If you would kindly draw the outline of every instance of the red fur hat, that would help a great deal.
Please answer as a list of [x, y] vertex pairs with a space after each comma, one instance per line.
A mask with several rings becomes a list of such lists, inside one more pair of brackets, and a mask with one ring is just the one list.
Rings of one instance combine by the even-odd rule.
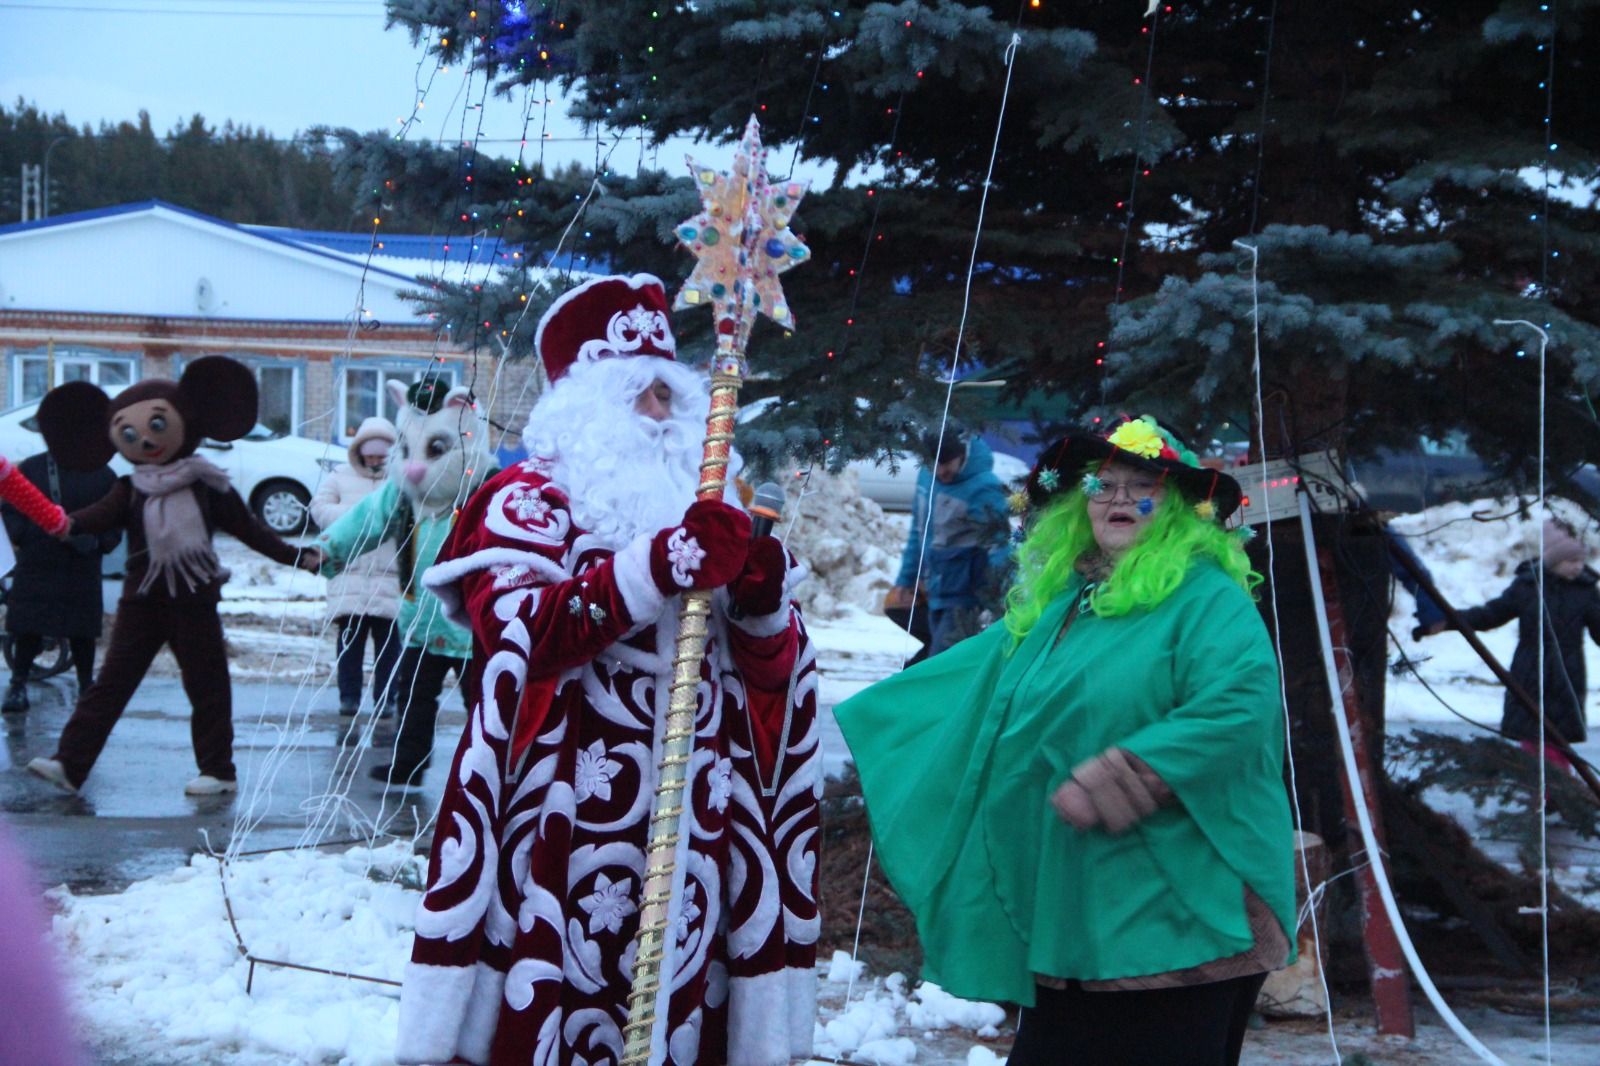
[[626, 275], [593, 279], [562, 294], [542, 315], [535, 334], [535, 346], [551, 382], [558, 380], [577, 359], [617, 356], [653, 356], [674, 361], [676, 344], [668, 316], [669, 305], [663, 283], [651, 274]]

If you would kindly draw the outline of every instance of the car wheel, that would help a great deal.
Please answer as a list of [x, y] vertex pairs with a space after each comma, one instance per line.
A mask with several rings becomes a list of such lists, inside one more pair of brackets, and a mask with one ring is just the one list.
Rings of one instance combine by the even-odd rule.
[[310, 496], [306, 490], [295, 482], [284, 480], [272, 480], [257, 489], [252, 499], [252, 508], [257, 517], [270, 529], [280, 536], [290, 536], [300, 533], [306, 528], [309, 516], [308, 507]]

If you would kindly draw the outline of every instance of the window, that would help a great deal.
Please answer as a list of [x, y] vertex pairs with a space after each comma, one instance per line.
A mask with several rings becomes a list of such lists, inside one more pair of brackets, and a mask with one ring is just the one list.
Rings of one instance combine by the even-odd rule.
[[298, 364], [283, 365], [256, 361], [253, 366], [259, 385], [258, 421], [274, 433], [280, 435], [296, 434], [301, 423], [299, 415], [302, 369]]
[[287, 357], [233, 352], [188, 353], [171, 371], [180, 375], [183, 365], [203, 355], [222, 354], [248, 367], [256, 378], [258, 386], [258, 428], [265, 427], [270, 433], [262, 439], [298, 434], [303, 426], [303, 396], [304, 362]]
[[57, 347], [53, 351], [37, 349], [14, 354], [12, 358], [11, 398], [13, 405], [39, 400], [51, 387], [71, 381], [87, 381], [113, 394], [139, 378], [137, 357], [79, 348]]
[[398, 413], [398, 407], [388, 393], [387, 382], [396, 380], [405, 386], [425, 378], [452, 387], [458, 382], [455, 368], [434, 363], [404, 365], [400, 364], [364, 365], [349, 366], [342, 373], [340, 381], [340, 409], [342, 416], [339, 426], [340, 441], [347, 441], [352, 438], [364, 419], [378, 415], [393, 421]]

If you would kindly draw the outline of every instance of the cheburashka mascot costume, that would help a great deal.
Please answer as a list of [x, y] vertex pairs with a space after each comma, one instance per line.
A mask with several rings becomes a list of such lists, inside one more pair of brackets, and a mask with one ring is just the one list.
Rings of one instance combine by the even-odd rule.
[[62, 467], [76, 470], [101, 468], [117, 453], [135, 466], [101, 500], [69, 515], [73, 535], [126, 531], [129, 562], [100, 676], [81, 696], [52, 757], [31, 760], [29, 771], [69, 791], [80, 790], [117, 722], [163, 645], [172, 648], [191, 707], [191, 733], [199, 774], [184, 787], [188, 795], [236, 792], [237, 776], [232, 756], [231, 686], [223, 631], [217, 608], [227, 573], [211, 544], [214, 533], [224, 531], [273, 561], [315, 571], [322, 561], [316, 549], [302, 551], [282, 540], [254, 516], [222, 470], [195, 452], [204, 439], [229, 442], [243, 437], [256, 423], [259, 391], [249, 368], [227, 357], [211, 356], [193, 360], [178, 380], [146, 379], [112, 397], [88, 382], [70, 382], [54, 389], [42, 400], [37, 418], [50, 451]]

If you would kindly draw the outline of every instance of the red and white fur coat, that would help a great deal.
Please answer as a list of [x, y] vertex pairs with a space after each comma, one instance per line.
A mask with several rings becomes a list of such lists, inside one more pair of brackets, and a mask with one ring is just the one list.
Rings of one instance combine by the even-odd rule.
[[[651, 801], [657, 782], [680, 600], [662, 595], [649, 572], [650, 529], [601, 536], [580, 527], [558, 463], [530, 459], [492, 478], [468, 503], [425, 582], [474, 633], [484, 698], [470, 713], [443, 799], [401, 1004], [399, 1062], [595, 1066], [620, 1060]], [[775, 1066], [810, 1053], [815, 1016], [816, 890], [821, 775], [815, 655], [790, 596], [774, 615], [733, 620], [718, 589], [702, 673], [685, 824], [678, 851], [663, 987], [652, 1038], [651, 1064], [721, 1063]], [[802, 575], [791, 558], [790, 582]]]

